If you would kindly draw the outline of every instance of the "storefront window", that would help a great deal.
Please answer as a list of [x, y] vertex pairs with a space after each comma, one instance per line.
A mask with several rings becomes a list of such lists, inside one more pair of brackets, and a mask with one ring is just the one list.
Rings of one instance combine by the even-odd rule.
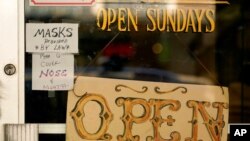
[[[192, 84], [225, 86], [229, 87], [230, 107], [229, 122], [249, 122], [248, 98], [249, 88], [249, 56], [247, 50], [244, 46], [246, 43], [245, 39], [249, 32], [245, 31], [242, 21], [242, 8], [239, 2], [230, 1], [231, 5], [195, 4], [180, 4], [140, 3], [128, 2], [123, 4], [107, 3], [98, 3], [93, 6], [30, 6], [28, 0], [25, 0], [25, 23], [75, 23], [79, 24], [78, 33], [78, 45], [79, 53], [74, 55], [74, 76], [87, 76], [135, 80]], [[67, 97], [68, 91], [46, 91], [32, 90], [32, 54], [25, 52], [25, 123], [65, 123], [66, 119]], [[193, 9], [213, 9], [217, 12], [212, 16], [216, 19], [214, 32], [206, 32], [206, 30], [212, 30], [213, 26], [209, 22], [209, 18], [205, 18], [201, 25], [194, 28], [190, 27], [180, 32], [173, 32], [176, 28], [165, 26], [162, 17], [165, 8], [172, 12], [177, 7], [184, 10]], [[118, 7], [126, 15], [124, 25], [118, 25], [117, 20], [109, 25], [104, 25], [105, 21], [102, 17], [106, 15], [101, 13], [98, 20], [98, 9], [104, 8], [107, 12], [113, 12], [118, 15]], [[151, 14], [154, 16], [159, 16], [158, 27], [154, 27], [146, 13], [148, 8], [152, 8]], [[140, 23], [136, 27], [133, 23], [138, 21], [134, 20], [136, 11]], [[65, 138], [60, 135], [52, 141], [58, 140]], [[164, 31], [160, 31], [160, 26], [164, 27]], [[46, 136], [40, 138], [47, 141]]]

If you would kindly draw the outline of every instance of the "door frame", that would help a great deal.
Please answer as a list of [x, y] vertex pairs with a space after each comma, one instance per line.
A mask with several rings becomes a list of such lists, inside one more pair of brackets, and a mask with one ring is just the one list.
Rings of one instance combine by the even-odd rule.
[[[0, 34], [0, 40], [1, 38], [0, 45], [1, 46], [0, 59], [1, 60], [0, 67], [1, 85], [0, 89], [1, 93], [1, 103], [0, 101], [1, 109], [1, 114], [0, 123], [4, 124], [7, 123], [24, 123], [24, 5], [23, 0], [2, 0], [0, 3], [0, 17], [1, 15], [0, 24], [1, 22], [0, 30], [2, 34]], [[16, 67], [16, 72], [12, 75], [7, 75], [4, 71], [4, 67], [8, 64], [12, 64]]]
[[[1, 0], [0, 3], [0, 40], [0, 46], [1, 50], [0, 55], [0, 88], [0, 140], [4, 140], [4, 124], [19, 124], [25, 122], [24, 111], [24, 75], [24, 16], [24, 0]], [[7, 75], [4, 71], [4, 67], [8, 64], [13, 64], [16, 69], [15, 73], [12, 75]]]
[[19, 97], [18, 101], [19, 105], [18, 112], [19, 110], [19, 123], [24, 124], [25, 122], [25, 62], [25, 40], [25, 18], [24, 1], [26, 0], [17, 0], [18, 8], [18, 35], [19, 39], [18, 46], [18, 59], [19, 69], [18, 74], [19, 72], [18, 82], [19, 92], [18, 90]]

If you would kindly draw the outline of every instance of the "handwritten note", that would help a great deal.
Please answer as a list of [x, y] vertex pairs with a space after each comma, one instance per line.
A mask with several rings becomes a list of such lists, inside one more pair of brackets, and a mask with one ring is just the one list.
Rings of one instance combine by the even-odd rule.
[[50, 52], [71, 53], [78, 53], [78, 24], [55, 23], [43, 24], [45, 23], [43, 23], [30, 23], [26, 24], [26, 51], [29, 52], [36, 53]]
[[70, 90], [73, 88], [74, 70], [74, 58], [73, 54], [50, 53], [44, 53], [36, 54], [34, 53], [32, 57], [33, 57], [32, 62], [32, 89], [35, 90]]

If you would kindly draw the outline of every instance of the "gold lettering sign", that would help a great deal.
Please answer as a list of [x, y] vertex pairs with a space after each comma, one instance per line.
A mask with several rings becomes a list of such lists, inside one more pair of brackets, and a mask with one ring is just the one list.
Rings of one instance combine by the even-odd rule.
[[[215, 9], [183, 9], [179, 8], [177, 9], [155, 8], [147, 8], [146, 10], [139, 13], [145, 15], [148, 21], [145, 25], [146, 31], [151, 32], [155, 31], [168, 32], [190, 32], [188, 31], [197, 32], [213, 32], [215, 29]], [[140, 31], [138, 19], [139, 12], [135, 9], [127, 8], [100, 8], [97, 13], [97, 22], [96, 24], [98, 28], [104, 31], [113, 31], [109, 28], [116, 24], [118, 31]]]
[[124, 141], [197, 141], [201, 140], [206, 141], [227, 141], [228, 110], [229, 106], [228, 99], [228, 92], [227, 88], [214, 86], [208, 86], [184, 84], [164, 83], [137, 81], [109, 79], [88, 77], [78, 77], [73, 90], [68, 92], [67, 123], [67, 130], [66, 137], [67, 141], [82, 141], [101, 140]]

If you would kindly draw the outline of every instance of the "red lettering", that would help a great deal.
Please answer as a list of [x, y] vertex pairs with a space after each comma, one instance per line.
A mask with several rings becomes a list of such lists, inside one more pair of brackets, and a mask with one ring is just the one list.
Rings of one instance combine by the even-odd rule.
[[67, 70], [53, 70], [47, 69], [46, 71], [42, 70], [41, 71], [39, 77], [39, 78], [46, 77], [66, 77], [67, 75]]

